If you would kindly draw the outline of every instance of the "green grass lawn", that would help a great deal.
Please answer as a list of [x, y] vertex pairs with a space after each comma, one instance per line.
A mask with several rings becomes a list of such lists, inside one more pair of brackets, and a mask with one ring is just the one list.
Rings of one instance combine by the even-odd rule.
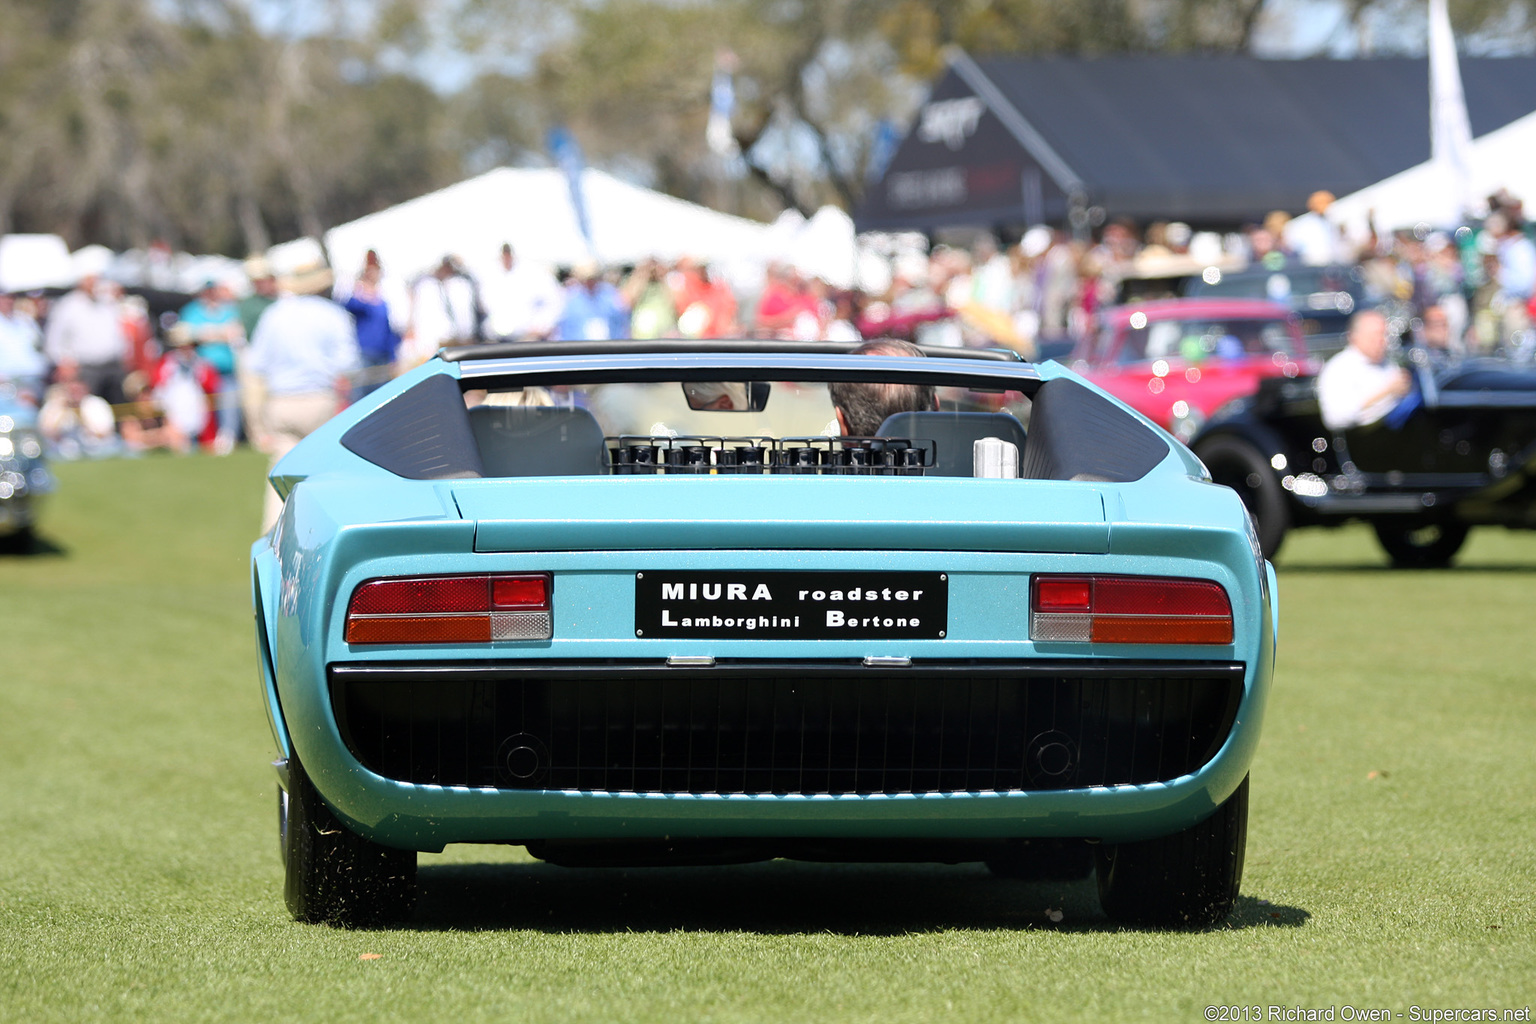
[[410, 928], [358, 933], [290, 923], [281, 901], [270, 743], [258, 698], [247, 587], [247, 547], [258, 526], [262, 462], [244, 451], [229, 458], [148, 459], [56, 466], [62, 487], [45, 510], [43, 552], [0, 560], [0, 1020], [882, 1021], [1203, 1020], [1207, 1004], [1388, 1007], [1518, 1007], [1536, 1002], [1536, 674], [1530, 668], [1536, 588], [1536, 536], [1479, 530], [1451, 571], [1392, 572], [1365, 529], [1292, 534], [1281, 559], [1282, 630], [1279, 672], [1253, 780], [1248, 859], [1240, 907], [1226, 927], [1198, 934], [1121, 930], [1100, 916], [1091, 886], [996, 882], [981, 867], [764, 865], [733, 868], [598, 872], [545, 867], [515, 849], [460, 847], [422, 859], [423, 898]]

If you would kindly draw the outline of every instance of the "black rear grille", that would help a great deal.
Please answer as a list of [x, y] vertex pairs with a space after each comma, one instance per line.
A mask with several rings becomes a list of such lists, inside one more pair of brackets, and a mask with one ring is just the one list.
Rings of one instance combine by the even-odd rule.
[[657, 665], [335, 666], [331, 670], [332, 702], [344, 742], [364, 766], [383, 776], [410, 783], [493, 788], [686, 793], [918, 793], [1043, 790], [1163, 781], [1194, 771], [1212, 758], [1230, 731], [1242, 694], [1242, 666], [1228, 663], [1000, 665], [993, 663], [878, 669], [852, 665], [760, 665], [681, 669]]

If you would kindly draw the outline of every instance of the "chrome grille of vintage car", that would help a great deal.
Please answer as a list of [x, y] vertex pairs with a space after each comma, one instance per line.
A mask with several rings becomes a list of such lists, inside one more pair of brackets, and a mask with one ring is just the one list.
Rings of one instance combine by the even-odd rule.
[[523, 790], [551, 789], [609, 792], [883, 794], [1045, 790], [1165, 781], [1194, 771], [1213, 757], [1230, 732], [1243, 691], [1243, 666], [1231, 663], [1118, 663], [1036, 665], [983, 663], [920, 665], [896, 671], [851, 665], [751, 664], [682, 669], [648, 664], [439, 664], [331, 667], [331, 701], [345, 744], [364, 766], [383, 776], [410, 783]]

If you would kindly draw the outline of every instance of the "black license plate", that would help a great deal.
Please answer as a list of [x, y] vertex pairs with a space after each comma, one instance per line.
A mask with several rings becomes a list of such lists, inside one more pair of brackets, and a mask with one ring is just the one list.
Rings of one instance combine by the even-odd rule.
[[947, 627], [947, 574], [934, 572], [754, 571], [646, 572], [635, 577], [635, 635], [642, 638], [801, 639], [944, 639]]

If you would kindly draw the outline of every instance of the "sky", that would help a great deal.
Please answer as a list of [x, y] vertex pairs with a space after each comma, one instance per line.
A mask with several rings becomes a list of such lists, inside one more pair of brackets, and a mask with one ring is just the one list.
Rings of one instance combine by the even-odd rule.
[[[1353, 50], [1352, 34], [1344, 30], [1345, 8], [1339, 0], [1286, 0], [1283, 6], [1277, 7], [1271, 21], [1273, 28], [1258, 44], [1259, 55], [1274, 58], [1297, 58], [1314, 55], [1334, 37], [1334, 46]], [[1329, 56], [1348, 56], [1352, 54], [1330, 52]]]

